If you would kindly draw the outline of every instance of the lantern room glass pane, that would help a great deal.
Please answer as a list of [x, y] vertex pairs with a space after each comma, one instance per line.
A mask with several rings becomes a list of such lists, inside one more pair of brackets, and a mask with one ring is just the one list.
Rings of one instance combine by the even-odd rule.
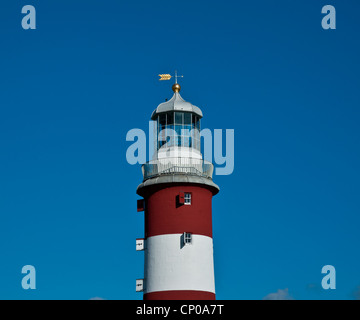
[[174, 146], [175, 144], [174, 129], [174, 125], [167, 125], [166, 128], [167, 144], [167, 146]]
[[182, 136], [182, 141], [183, 145], [181, 145], [185, 147], [189, 147], [191, 146], [190, 143], [190, 136], [184, 135], [186, 136]]
[[159, 117], [159, 125], [164, 126], [166, 125], [166, 114], [162, 113], [164, 114], [160, 114]]
[[167, 116], [167, 125], [174, 124], [174, 114], [171, 112], [170, 112], [166, 114]]
[[184, 125], [191, 125], [191, 113], [184, 113]]
[[184, 147], [188, 147], [200, 150], [200, 118], [196, 115], [192, 113], [188, 112], [169, 112], [165, 113], [159, 114], [158, 118], [157, 141], [157, 145], [158, 149], [165, 145], [165, 143], [167, 147], [175, 146]]
[[181, 125], [175, 125], [175, 132], [177, 136], [181, 136], [182, 132], [182, 128], [183, 129]]
[[198, 130], [200, 130], [200, 121], [199, 117], [196, 116], [195, 119], [195, 128]]
[[183, 113], [179, 112], [175, 112], [175, 124], [177, 124], [182, 125], [183, 123]]

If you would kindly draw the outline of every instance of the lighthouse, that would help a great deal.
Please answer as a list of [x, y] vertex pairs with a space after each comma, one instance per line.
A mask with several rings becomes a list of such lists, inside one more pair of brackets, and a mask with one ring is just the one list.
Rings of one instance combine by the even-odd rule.
[[158, 105], [151, 115], [151, 120], [155, 121], [155, 131], [154, 136], [155, 150], [153, 159], [142, 165], [143, 180], [137, 189], [137, 194], [142, 197], [137, 203], [138, 211], [144, 211], [144, 223], [145, 227], [144, 238], [136, 239], [136, 249], [144, 252], [144, 279], [136, 279], [136, 291], [142, 291], [144, 300], [215, 300], [215, 294], [212, 221], [212, 197], [219, 192], [219, 187], [212, 181], [213, 171], [213, 164], [204, 160], [201, 152], [200, 123], [203, 116], [201, 109], [184, 100], [180, 94], [181, 87], [177, 82], [171, 87], [174, 93], [171, 99]]

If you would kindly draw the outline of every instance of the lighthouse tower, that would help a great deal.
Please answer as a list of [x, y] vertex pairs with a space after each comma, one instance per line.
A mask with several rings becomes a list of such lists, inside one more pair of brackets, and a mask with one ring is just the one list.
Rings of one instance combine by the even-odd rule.
[[215, 291], [212, 230], [212, 197], [219, 192], [219, 187], [212, 181], [213, 165], [203, 159], [201, 152], [200, 137], [200, 119], [204, 116], [199, 108], [184, 100], [180, 95], [180, 85], [176, 82], [172, 87], [174, 94], [170, 100], [160, 104], [152, 113], [151, 120], [156, 122], [156, 130], [155, 137], [156, 151], [152, 160], [142, 166], [143, 182], [137, 187], [137, 194], [144, 198], [138, 201], [138, 211], [144, 211], [145, 221], [145, 238], [136, 240], [136, 250], [144, 250], [145, 257], [144, 279], [136, 280], [136, 290], [144, 293], [144, 300], [174, 299], [179, 300], [195, 299], [200, 300], [215, 300]]

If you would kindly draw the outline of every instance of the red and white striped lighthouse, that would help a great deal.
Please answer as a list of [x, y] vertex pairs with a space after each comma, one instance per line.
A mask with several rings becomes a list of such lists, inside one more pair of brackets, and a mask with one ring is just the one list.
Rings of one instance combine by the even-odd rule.
[[179, 93], [180, 85], [176, 83], [173, 86], [174, 95], [169, 101], [162, 103], [154, 110], [151, 119], [156, 122], [156, 132], [155, 137], [156, 151], [152, 160], [142, 166], [143, 176], [143, 182], [137, 187], [137, 194], [143, 197], [138, 203], [138, 211], [145, 211], [145, 239], [137, 239], [137, 250], [144, 250], [145, 258], [144, 279], [137, 279], [137, 291], [143, 291], [145, 300], [167, 299], [165, 300], [200, 299], [211, 300], [215, 298], [212, 226], [212, 197], [219, 192], [219, 187], [212, 181], [213, 165], [202, 158], [200, 140], [200, 120], [203, 114], [199, 108], [182, 99]]

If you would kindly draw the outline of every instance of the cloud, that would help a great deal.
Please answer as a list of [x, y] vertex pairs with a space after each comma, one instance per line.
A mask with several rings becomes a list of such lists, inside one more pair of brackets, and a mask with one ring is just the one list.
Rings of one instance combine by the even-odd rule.
[[319, 294], [323, 292], [323, 289], [320, 284], [311, 283], [306, 286], [306, 290], [310, 293], [314, 293]]
[[288, 288], [284, 289], [280, 289], [275, 293], [271, 293], [264, 297], [263, 300], [294, 300], [292, 296], [289, 294], [288, 289]]

